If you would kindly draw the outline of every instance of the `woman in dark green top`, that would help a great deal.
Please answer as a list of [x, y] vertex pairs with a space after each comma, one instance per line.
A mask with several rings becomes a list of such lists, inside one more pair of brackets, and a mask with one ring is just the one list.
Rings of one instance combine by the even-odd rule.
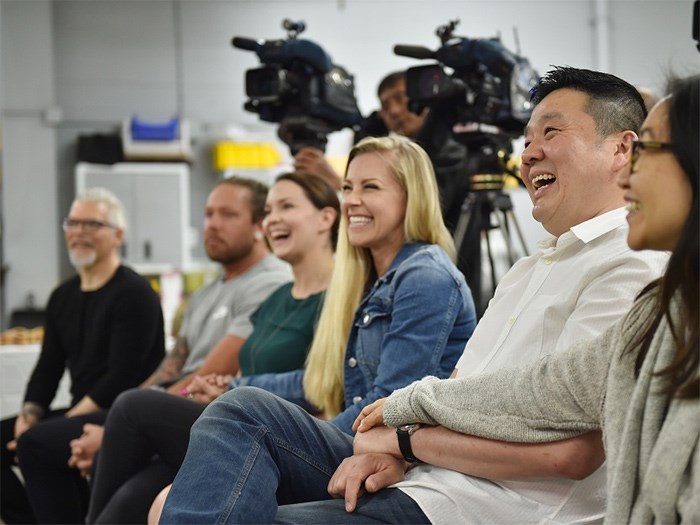
[[[263, 228], [273, 253], [291, 265], [295, 281], [278, 288], [253, 314], [254, 331], [241, 348], [239, 360], [242, 375], [254, 374], [272, 378], [280, 376], [280, 386], [285, 384], [283, 371], [293, 374], [303, 368], [307, 352], [313, 338], [315, 320], [321, 308], [322, 297], [330, 278], [339, 217], [339, 202], [336, 193], [325, 180], [315, 175], [292, 173], [279, 176], [268, 193]], [[104, 430], [104, 435], [98, 463], [94, 471], [88, 523], [145, 523], [150, 504], [159, 491], [173, 480], [187, 449], [190, 428], [207, 403], [227, 389], [233, 379], [229, 376], [196, 377], [181, 397], [149, 389], [134, 389], [120, 396], [111, 408]], [[269, 385], [280, 393], [272, 380]], [[298, 388], [289, 390], [296, 396]]]
[[284, 372], [300, 368], [303, 364], [309, 347], [313, 338], [315, 321], [320, 311], [324, 292], [320, 292], [298, 299], [292, 295], [293, 283], [287, 283], [273, 292], [251, 317], [254, 327], [254, 331], [241, 348], [239, 363], [242, 377], [271, 371]]

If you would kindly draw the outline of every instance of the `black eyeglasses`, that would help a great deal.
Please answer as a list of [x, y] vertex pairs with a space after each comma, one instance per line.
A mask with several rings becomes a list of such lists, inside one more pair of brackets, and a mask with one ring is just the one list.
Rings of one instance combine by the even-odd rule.
[[675, 151], [675, 147], [674, 144], [655, 141], [632, 141], [631, 167], [631, 171], [634, 172], [641, 150], [670, 151]]
[[110, 223], [97, 220], [82, 220], [78, 219], [64, 218], [62, 222], [62, 227], [65, 232], [77, 230], [81, 228], [87, 232], [92, 233], [96, 232], [104, 227], [112, 228], [116, 230], [118, 227]]

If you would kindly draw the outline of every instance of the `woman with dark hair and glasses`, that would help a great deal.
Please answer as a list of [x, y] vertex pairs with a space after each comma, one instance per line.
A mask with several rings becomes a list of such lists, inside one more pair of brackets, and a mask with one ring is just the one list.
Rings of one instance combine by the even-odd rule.
[[[665, 275], [642, 291], [628, 315], [596, 340], [574, 346], [569, 351], [547, 357], [528, 368], [442, 381], [428, 377], [364, 408], [353, 426], [361, 433], [383, 424], [393, 427], [415, 423], [430, 425], [415, 433], [410, 442], [415, 456], [430, 463], [433, 458], [429, 442], [435, 430], [454, 433], [453, 446], [442, 455], [457, 456], [473, 442], [484, 438], [525, 443], [555, 441], [602, 429], [608, 466], [606, 523], [700, 523], [700, 484], [699, 271], [699, 161], [700, 75], [674, 82], [670, 95], [659, 102], [649, 113], [634, 149], [631, 173], [623, 175], [619, 181], [628, 204], [629, 244], [632, 249], [673, 250]], [[346, 486], [344, 497], [354, 499], [358, 495]], [[330, 484], [343, 481], [338, 472]]]

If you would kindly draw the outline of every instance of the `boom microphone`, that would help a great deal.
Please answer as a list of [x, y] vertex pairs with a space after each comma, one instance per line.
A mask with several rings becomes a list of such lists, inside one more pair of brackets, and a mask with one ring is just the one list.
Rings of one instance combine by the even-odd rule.
[[435, 58], [435, 53], [428, 48], [422, 46], [406, 45], [395, 45], [393, 50], [396, 55], [420, 59], [430, 59]]
[[240, 49], [251, 51], [257, 51], [260, 45], [259, 42], [253, 39], [241, 37], [233, 37], [232, 42], [233, 47]]

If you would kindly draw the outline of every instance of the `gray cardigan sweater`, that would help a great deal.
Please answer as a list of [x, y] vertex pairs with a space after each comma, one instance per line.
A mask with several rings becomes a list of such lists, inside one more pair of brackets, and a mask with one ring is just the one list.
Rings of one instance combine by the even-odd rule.
[[390, 426], [416, 422], [432, 425], [441, 425], [456, 431], [494, 439], [519, 442], [545, 442], [570, 438], [592, 430], [602, 429], [608, 466], [606, 523], [700, 523], [700, 453], [698, 446], [700, 431], [700, 400], [671, 399], [659, 393], [667, 380], [652, 374], [668, 365], [673, 357], [675, 348], [670, 329], [665, 321], [659, 325], [638, 377], [633, 373], [638, 350], [624, 352], [627, 342], [640, 332], [648, 315], [657, 307], [653, 294], [647, 294], [636, 302], [629, 314], [594, 341], [573, 346], [569, 351], [549, 356], [523, 370], [509, 369], [483, 375], [446, 380], [429, 377], [394, 392], [384, 405], [384, 421]]

